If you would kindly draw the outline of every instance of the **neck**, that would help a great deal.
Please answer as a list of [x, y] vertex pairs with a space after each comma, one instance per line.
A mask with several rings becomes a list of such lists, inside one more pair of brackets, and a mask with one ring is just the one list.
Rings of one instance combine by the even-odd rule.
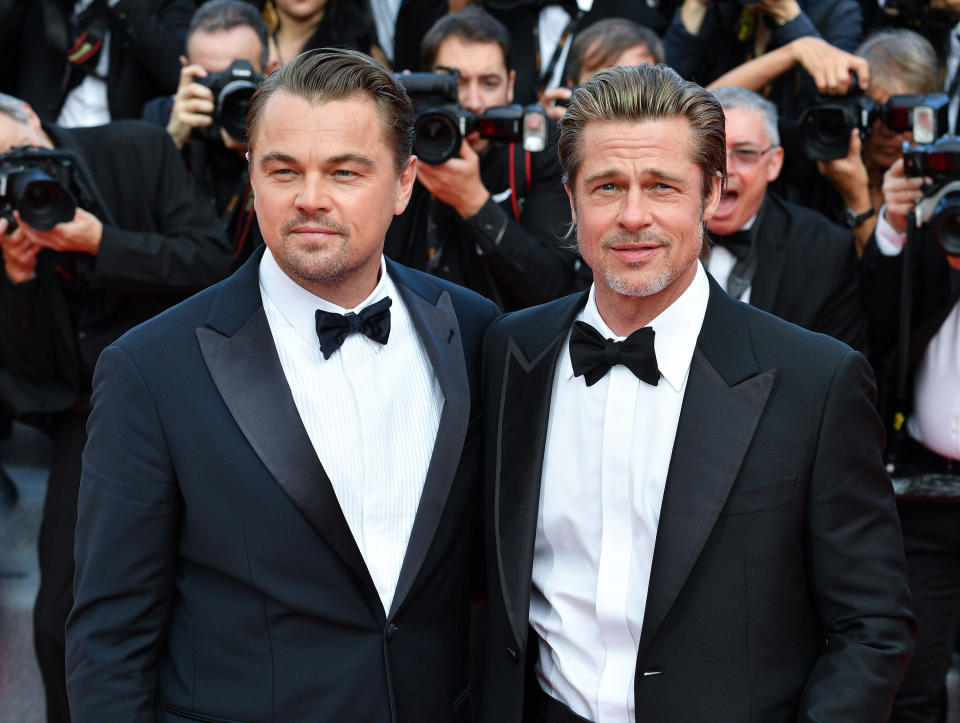
[[284, 58], [288, 60], [300, 52], [323, 18], [325, 8], [321, 8], [315, 13], [305, 18], [296, 18], [286, 13], [278, 8], [278, 14], [280, 21], [276, 33], [277, 44]]
[[676, 301], [691, 284], [696, 275], [697, 263], [696, 260], [674, 280], [658, 293], [642, 296], [635, 296], [619, 293], [610, 288], [606, 281], [595, 273], [594, 280], [596, 302], [601, 318], [616, 335], [625, 337], [648, 324]]

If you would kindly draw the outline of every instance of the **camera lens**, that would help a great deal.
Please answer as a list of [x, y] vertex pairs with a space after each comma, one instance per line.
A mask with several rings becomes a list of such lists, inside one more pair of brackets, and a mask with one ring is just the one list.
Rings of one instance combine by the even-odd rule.
[[955, 191], [946, 194], [939, 202], [930, 223], [930, 232], [932, 238], [943, 250], [948, 256], [960, 256], [960, 191]]
[[433, 165], [438, 165], [457, 155], [461, 141], [461, 135], [455, 119], [443, 111], [429, 110], [417, 117], [414, 130], [415, 134], [413, 150], [418, 157], [426, 163]]
[[810, 160], [832, 160], [846, 157], [849, 149], [849, 134], [854, 125], [843, 108], [836, 106], [823, 106], [809, 109], [801, 119], [804, 151]]
[[13, 192], [19, 214], [22, 220], [30, 226], [39, 230], [49, 230], [59, 223], [72, 220], [77, 206], [76, 200], [68, 190], [47, 174], [38, 170], [27, 170], [15, 178]]
[[235, 80], [226, 84], [220, 94], [218, 99], [216, 115], [218, 121], [225, 131], [234, 139], [239, 142], [246, 142], [246, 118], [251, 99], [257, 87], [254, 83], [244, 80]]

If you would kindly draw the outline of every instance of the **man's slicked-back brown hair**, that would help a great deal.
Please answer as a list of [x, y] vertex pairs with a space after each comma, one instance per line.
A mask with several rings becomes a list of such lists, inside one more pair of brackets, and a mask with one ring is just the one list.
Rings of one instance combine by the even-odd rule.
[[692, 146], [690, 152], [692, 160], [700, 167], [702, 180], [702, 203], [706, 202], [713, 185], [713, 179], [719, 177], [723, 182], [726, 176], [726, 148], [724, 112], [718, 101], [710, 93], [694, 83], [685, 81], [669, 66], [643, 64], [634, 67], [618, 66], [600, 70], [574, 92], [567, 111], [560, 121], [559, 159], [565, 175], [565, 181], [573, 190], [576, 177], [584, 152], [582, 137], [587, 124], [607, 122], [638, 122], [683, 117], [690, 123]]
[[412, 104], [407, 94], [391, 73], [369, 56], [354, 50], [324, 48], [302, 53], [270, 74], [259, 86], [251, 99], [247, 115], [247, 137], [252, 145], [255, 141], [265, 106], [273, 94], [279, 91], [305, 99], [314, 104], [343, 99], [360, 94], [373, 100], [387, 134], [387, 141], [393, 146], [397, 173], [405, 167], [412, 153], [414, 116]]

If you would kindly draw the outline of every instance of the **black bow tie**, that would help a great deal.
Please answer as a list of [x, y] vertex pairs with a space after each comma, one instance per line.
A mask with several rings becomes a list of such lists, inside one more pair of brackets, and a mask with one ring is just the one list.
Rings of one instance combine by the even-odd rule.
[[620, 364], [626, 366], [638, 379], [653, 386], [657, 385], [660, 377], [654, 347], [654, 330], [650, 327], [644, 327], [634, 332], [622, 342], [606, 339], [592, 326], [581, 321], [576, 321], [573, 326], [569, 346], [571, 361], [575, 376], [584, 376], [587, 386], [591, 386], [601, 379], [613, 365]]
[[343, 314], [316, 310], [316, 331], [324, 358], [328, 359], [343, 343], [346, 337], [351, 333], [358, 332], [381, 344], [386, 344], [390, 333], [390, 307], [392, 303], [390, 296], [364, 308], [358, 313], [350, 312]]
[[711, 234], [711, 238], [715, 244], [725, 247], [737, 260], [742, 261], [746, 259], [750, 252], [753, 242], [751, 230], [741, 230], [725, 236], [715, 234]]

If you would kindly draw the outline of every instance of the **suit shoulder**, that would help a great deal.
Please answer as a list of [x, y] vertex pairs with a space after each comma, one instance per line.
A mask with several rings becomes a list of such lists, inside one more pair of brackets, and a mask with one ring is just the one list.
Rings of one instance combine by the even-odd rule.
[[587, 292], [576, 292], [574, 293], [545, 303], [511, 312], [502, 316], [493, 323], [488, 331], [488, 339], [492, 342], [502, 341], [509, 337], [525, 342], [533, 342], [531, 346], [536, 347], [546, 341], [546, 337], [552, 337], [558, 330], [562, 331], [569, 327], [575, 311], [584, 305]]
[[390, 260], [389, 265], [391, 276], [434, 305], [444, 291], [450, 295], [459, 319], [465, 315], [476, 315], [489, 321], [499, 315], [499, 310], [494, 302], [478, 293], [454, 283]]
[[162, 140], [170, 141], [165, 129], [154, 124], [138, 119], [116, 120], [104, 126], [98, 126], [86, 128], [70, 129], [77, 138], [87, 138], [99, 142], [109, 141], [110, 146], [121, 145], [141, 146], [145, 143], [155, 143]]
[[141, 354], [156, 355], [165, 353], [178, 354], [184, 342], [195, 343], [195, 329], [205, 324], [220, 288], [224, 284], [224, 280], [188, 298], [154, 317], [130, 329], [112, 344], [123, 348], [133, 357]]
[[787, 235], [788, 241], [795, 238], [797, 242], [787, 245], [795, 247], [803, 246], [808, 248], [811, 243], [826, 247], [841, 248], [846, 252], [847, 246], [852, 245], [852, 233], [849, 229], [834, 222], [826, 216], [815, 210], [781, 198], [770, 193], [771, 200], [780, 207], [780, 212], [789, 219], [791, 231], [798, 231], [799, 234], [791, 232]]
[[754, 350], [759, 359], [771, 361], [779, 360], [780, 364], [791, 364], [799, 358], [837, 363], [846, 356], [858, 353], [845, 343], [827, 335], [809, 330], [742, 302], [736, 301], [747, 324]]

